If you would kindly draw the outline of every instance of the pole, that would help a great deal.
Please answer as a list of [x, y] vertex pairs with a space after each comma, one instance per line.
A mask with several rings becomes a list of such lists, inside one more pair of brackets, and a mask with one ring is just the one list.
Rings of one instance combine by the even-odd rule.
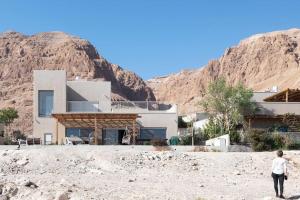
[[192, 134], [192, 146], [194, 146], [194, 133], [193, 122], [191, 122]]

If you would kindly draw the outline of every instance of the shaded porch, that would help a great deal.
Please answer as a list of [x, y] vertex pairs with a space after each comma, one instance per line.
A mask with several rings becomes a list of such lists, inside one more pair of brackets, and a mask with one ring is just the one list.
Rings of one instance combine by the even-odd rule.
[[246, 116], [245, 119], [248, 123], [248, 128], [255, 129], [262, 129], [270, 131], [289, 132], [300, 132], [300, 116], [288, 113], [284, 115], [264, 115]]
[[135, 113], [126, 114], [122, 113], [56, 113], [51, 115], [56, 119], [56, 133], [57, 143], [59, 143], [59, 139], [63, 140], [66, 136], [66, 131], [59, 131], [59, 125], [64, 126], [65, 130], [69, 128], [77, 128], [94, 129], [94, 144], [98, 145], [99, 144], [104, 144], [103, 140], [103, 136], [110, 134], [112, 134], [108, 131], [102, 132], [105, 130], [110, 130], [114, 129], [121, 130], [129, 130], [130, 138], [132, 138], [131, 143], [136, 145], [136, 140], [138, 136], [138, 132], [139, 126], [136, 120], [140, 117]]

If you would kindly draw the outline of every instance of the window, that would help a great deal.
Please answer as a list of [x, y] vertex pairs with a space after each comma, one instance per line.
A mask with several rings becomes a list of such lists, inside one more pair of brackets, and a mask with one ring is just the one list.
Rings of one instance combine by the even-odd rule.
[[39, 91], [38, 94], [38, 107], [39, 117], [46, 117], [51, 116], [51, 115], [53, 111], [53, 91]]
[[140, 139], [150, 139], [148, 140], [155, 139], [166, 139], [166, 128], [141, 128], [140, 131]]
[[93, 134], [93, 129], [89, 128], [67, 128], [66, 131], [66, 137], [70, 137], [75, 136], [82, 138], [88, 138], [92, 136]]

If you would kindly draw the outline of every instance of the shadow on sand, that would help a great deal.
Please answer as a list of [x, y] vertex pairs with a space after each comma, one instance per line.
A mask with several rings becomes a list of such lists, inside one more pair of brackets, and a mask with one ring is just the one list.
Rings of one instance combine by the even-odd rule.
[[300, 195], [295, 195], [297, 196], [292, 196], [286, 199], [291, 200], [299, 200], [300, 199]]

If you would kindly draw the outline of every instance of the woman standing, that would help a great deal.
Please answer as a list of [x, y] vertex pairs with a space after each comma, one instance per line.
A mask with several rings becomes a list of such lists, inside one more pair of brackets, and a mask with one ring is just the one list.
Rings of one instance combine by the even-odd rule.
[[[280, 150], [278, 151], [277, 152], [277, 158], [274, 159], [272, 165], [272, 175], [274, 183], [274, 188], [276, 193], [276, 197], [279, 197], [284, 199], [283, 192], [284, 186], [284, 179], [287, 179], [288, 172], [287, 171], [287, 162], [283, 157], [282, 159], [283, 153], [284, 152]], [[280, 195], [278, 195], [278, 183], [279, 181], [280, 191]]]

